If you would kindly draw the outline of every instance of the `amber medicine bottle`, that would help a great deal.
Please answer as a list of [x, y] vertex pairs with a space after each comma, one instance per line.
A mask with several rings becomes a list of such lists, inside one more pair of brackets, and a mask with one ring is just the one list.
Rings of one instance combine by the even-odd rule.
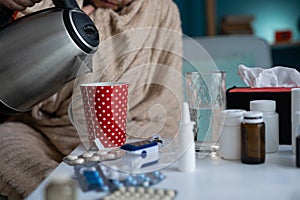
[[263, 121], [263, 113], [258, 111], [248, 111], [243, 114], [243, 121], [241, 125], [241, 159], [242, 163], [251, 164], [257, 164], [264, 163], [265, 159], [265, 125]]

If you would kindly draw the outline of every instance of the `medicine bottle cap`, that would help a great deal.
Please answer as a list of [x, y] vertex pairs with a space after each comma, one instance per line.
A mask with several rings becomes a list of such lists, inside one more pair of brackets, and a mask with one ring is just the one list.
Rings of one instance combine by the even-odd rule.
[[245, 111], [246, 110], [236, 109], [229, 109], [221, 111], [221, 118], [220, 122], [224, 124], [223, 125], [233, 126], [237, 126], [240, 125], [243, 120], [243, 114]]
[[275, 112], [276, 108], [276, 101], [272, 100], [252, 100], [254, 101], [250, 101], [250, 110], [253, 111], [270, 112]]
[[227, 109], [222, 111], [221, 112], [222, 116], [224, 116], [226, 118], [234, 118], [243, 116], [243, 114], [245, 111], [246, 110], [236, 109]]
[[263, 122], [263, 113], [258, 111], [248, 111], [243, 113], [244, 118], [244, 122], [247, 123], [259, 123]]

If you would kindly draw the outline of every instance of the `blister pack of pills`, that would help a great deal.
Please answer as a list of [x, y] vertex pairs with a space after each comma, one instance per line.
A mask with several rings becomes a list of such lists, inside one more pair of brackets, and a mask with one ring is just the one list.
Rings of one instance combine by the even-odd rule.
[[122, 187], [149, 187], [158, 184], [166, 178], [161, 172], [157, 171], [145, 173], [141, 173], [133, 174], [125, 172], [118, 171], [110, 167], [105, 166], [99, 163], [89, 163], [87, 164], [78, 165], [74, 166], [75, 176], [79, 183], [79, 185], [84, 192], [92, 190], [106, 192], [111, 192], [117, 190]]
[[176, 196], [177, 192], [175, 190], [171, 189], [152, 188], [138, 187], [122, 187], [118, 189], [102, 198], [102, 200], [129, 200], [127, 199], [136, 200], [156, 200], [154, 199], [163, 200], [173, 200]]
[[82, 164], [86, 164], [92, 162], [99, 162], [104, 161], [117, 159], [122, 157], [125, 153], [125, 152], [119, 149], [114, 149], [109, 151], [107, 150], [91, 151], [87, 151], [85, 152], [80, 155], [71, 154], [63, 158], [63, 161], [69, 165], [73, 166]]

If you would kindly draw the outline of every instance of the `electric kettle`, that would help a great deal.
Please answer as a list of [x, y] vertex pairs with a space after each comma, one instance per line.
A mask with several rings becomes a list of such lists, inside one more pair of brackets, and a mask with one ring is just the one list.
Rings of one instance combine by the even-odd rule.
[[98, 48], [99, 42], [99, 34], [93, 22], [79, 7], [75, 0], [53, 0], [55, 7], [41, 10], [18, 19], [4, 27], [0, 32], [0, 112], [9, 115], [13, 115], [25, 112], [31, 110], [33, 106], [48, 98], [57, 92], [68, 82], [74, 79], [79, 72], [92, 71], [91, 58]]

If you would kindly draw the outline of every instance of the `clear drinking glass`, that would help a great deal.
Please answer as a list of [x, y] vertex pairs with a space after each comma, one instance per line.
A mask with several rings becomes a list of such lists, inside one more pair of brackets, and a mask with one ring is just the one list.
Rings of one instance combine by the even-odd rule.
[[222, 123], [220, 123], [221, 117], [221, 111], [225, 109], [226, 105], [226, 87], [225, 83], [226, 79], [226, 73], [223, 71], [207, 71], [203, 72], [188, 72], [185, 77], [186, 78], [187, 96], [188, 101], [190, 109], [191, 119], [196, 122], [194, 128], [195, 144], [195, 148], [198, 158], [202, 158], [218, 149], [218, 141], [222, 128]]

